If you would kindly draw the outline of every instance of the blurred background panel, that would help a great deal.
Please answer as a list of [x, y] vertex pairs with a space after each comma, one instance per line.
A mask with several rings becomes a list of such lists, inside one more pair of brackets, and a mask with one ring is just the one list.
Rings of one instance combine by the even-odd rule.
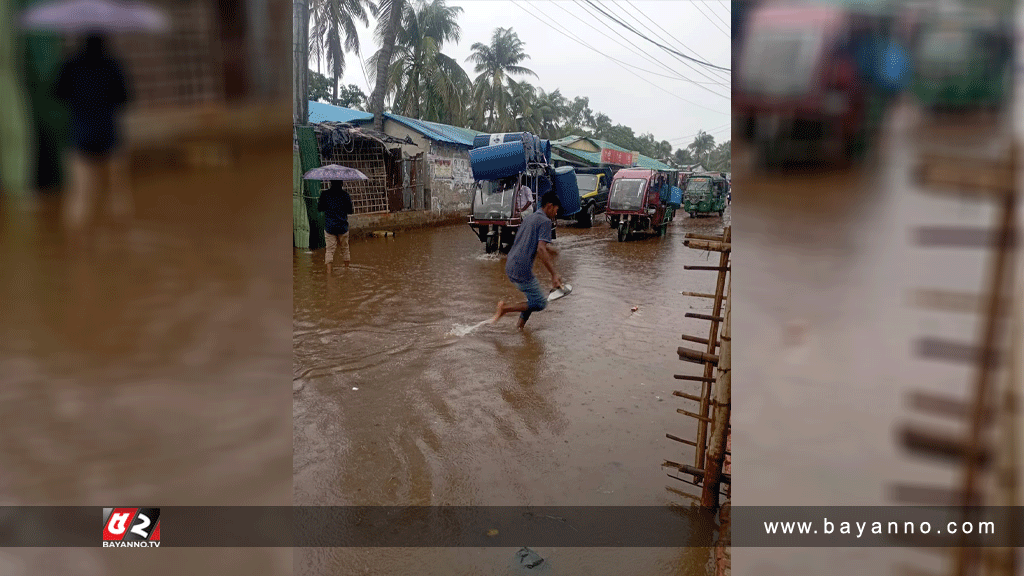
[[[1006, 363], [983, 367], [981, 350], [1019, 350], [1008, 328], [1023, 321], [1005, 307], [992, 316], [986, 303], [1020, 296], [1020, 259], [1007, 250], [998, 291], [993, 286], [999, 255], [999, 232], [1020, 228], [1019, 209], [1008, 221], [1005, 193], [1021, 180], [1010, 161], [1019, 160], [1022, 104], [1020, 50], [1021, 15], [1010, 2], [800, 1], [743, 2], [734, 51], [733, 102], [733, 184], [738, 199], [735, 213], [735, 343], [735, 446], [734, 475], [758, 481], [736, 483], [734, 505], [908, 505], [960, 501], [969, 475], [965, 458], [973, 441], [1019, 470], [1021, 455], [1005, 430], [1020, 430], [1020, 416], [999, 408], [979, 424], [972, 411], [975, 405], [1004, 407], [1012, 383], [1019, 395], [1020, 377], [1010, 381]], [[927, 574], [960, 574], [956, 557], [907, 549], [743, 550], [734, 553], [733, 568], [743, 574], [907, 574], [906, 565]], [[989, 469], [970, 482], [988, 504], [1020, 499], [1020, 487], [999, 487]]]
[[[170, 27], [162, 34], [112, 34], [112, 52], [122, 62], [136, 97], [123, 119], [136, 217], [124, 228], [99, 221], [89, 250], [60, 228], [60, 210], [70, 178], [64, 161], [70, 144], [69, 113], [52, 95], [60, 66], [82, 41], [77, 35], [22, 30], [5, 24], [0, 34], [0, 217], [0, 369], [4, 383], [0, 390], [0, 502], [25, 505], [287, 505], [291, 503], [291, 288], [289, 204], [291, 192], [291, 86], [290, 3], [279, 1], [158, 0], [149, 4], [167, 15]], [[0, 574], [288, 574], [293, 569], [289, 550], [162, 550], [146, 555], [111, 555], [102, 550], [0, 550]], [[6, 24], [40, 3], [0, 1], [0, 16]]]

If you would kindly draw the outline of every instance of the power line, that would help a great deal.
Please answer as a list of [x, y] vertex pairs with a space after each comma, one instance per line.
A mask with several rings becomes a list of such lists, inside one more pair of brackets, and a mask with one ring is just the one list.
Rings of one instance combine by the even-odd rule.
[[[729, 114], [732, 112], [724, 112], [720, 110], [715, 110], [694, 102], [688, 100], [677, 95], [650, 81], [633, 71], [629, 65], [625, 65], [618, 60], [607, 55], [579, 39], [573, 35], [573, 39], [584, 46], [613, 61], [628, 72], [639, 78], [643, 81], [666, 93], [675, 98], [692, 105], [709, 111], [721, 114]], [[564, 32], [559, 30], [529, 10], [520, 5], [516, 0], [511, 0], [513, 4], [523, 10], [536, 19], [557, 32]], [[532, 6], [529, 0], [523, 0]]]
[[[625, 3], [633, 10], [638, 12], [655, 25], [659, 29], [667, 35], [675, 40], [686, 50], [692, 53], [697, 57], [703, 60], [708, 60], [704, 56], [691, 48], [677, 38], [670, 32], [665, 29], [655, 20], [649, 16], [629, 0], [625, 0]], [[716, 70], [710, 70], [709, 72], [723, 77], [723, 72]], [[642, 24], [634, 15], [633, 18], [642, 26], [649, 30], [651, 29]]]
[[669, 143], [680, 142], [694, 138], [700, 135], [701, 132], [704, 132], [710, 135], [715, 135], [721, 132], [726, 129], [731, 129], [731, 122], [708, 131], [702, 131], [691, 135], [675, 138], [668, 140]]
[[731, 73], [730, 69], [718, 66], [690, 57], [651, 39], [645, 35], [639, 32], [629, 25], [623, 22], [617, 18], [609, 14], [599, 7], [591, 0], [584, 0], [589, 4], [604, 15], [632, 32], [667, 51], [671, 52], [701, 65]]
[[[716, 76], [710, 76], [686, 60], [680, 58], [674, 54], [668, 54], [695, 72], [708, 80], [712, 83], [724, 87], [728, 87], [723, 78]], [[578, 5], [590, 15], [599, 20], [610, 30], [621, 37], [623, 36], [608, 23], [603, 21], [604, 19], [598, 14], [591, 12], [589, 8], [584, 4], [582, 0], [574, 0]], [[630, 43], [642, 53], [646, 52], [631, 42]]]
[[[691, 82], [717, 96], [728, 99], [731, 96], [719, 93], [707, 88], [700, 85], [705, 83], [697, 81], [687, 78], [676, 72], [681, 79]], [[621, 38], [627, 42], [632, 46], [638, 50], [641, 55], [644, 55], [644, 50], [621, 35], [618, 31], [614, 29], [607, 22], [602, 22], [606, 27]], [[712, 84], [724, 87], [728, 87], [720, 81], [716, 81], [716, 79], [708, 76], [704, 74], [697, 69], [693, 68], [693, 66], [688, 63], [683, 61], [687, 66], [696, 71], [711, 82], [706, 83], [708, 84]], [[662, 66], [668, 70], [674, 71], [669, 66], [662, 62], [653, 58], [654, 57], [646, 53], [646, 57], [651, 60], [655, 61], [658, 65]], [[594, 15], [588, 10], [587, 10], [586, 6], [577, 0], [577, 4], [586, 11], [588, 15]], [[578, 19], [579, 19], [576, 15], [572, 15]], [[621, 46], [621, 43], [616, 42]], [[584, 21], [580, 19], [581, 23]]]
[[[673, 53], [669, 52], [672, 57], [681, 62], [704, 77], [710, 79], [714, 79], [696, 68], [691, 64]], [[644, 24], [632, 13], [626, 11], [635, 22], [660, 40], [665, 40]], [[709, 70], [709, 73], [715, 74], [717, 79], [726, 80], [724, 73], [716, 70]], [[639, 8], [632, 4], [627, 0], [626, 2], [632, 10], [640, 11]], [[702, 59], [704, 58], [688, 47], [683, 44], [685, 48]], [[671, 33], [662, 29], [667, 34], [674, 39]], [[652, 20], [645, 14], [643, 15], [650, 20]], [[725, 86], [724, 82], [722, 85]]]
[[[722, 82], [709, 78], [710, 82], [704, 82], [696, 81], [681, 75], [673, 70], [664, 63], [653, 58], [652, 56], [645, 54], [643, 50], [625, 38], [620, 34], [605, 23], [609, 28], [614, 33], [627, 42], [639, 51], [640, 56], [644, 57], [649, 61], [668, 70], [676, 73], [676, 76], [669, 76], [646, 70], [641, 69], [637, 67], [637, 69], [651, 74], [673, 79], [677, 79], [697, 84], [711, 84], [725, 86]], [[559, 6], [562, 10], [567, 12], [571, 16], [586, 25], [590, 24], [566, 9]], [[628, 49], [630, 48], [613, 39], [619, 46]], [[579, 4], [579, 0], [575, 1]]]
[[705, 16], [712, 25], [725, 35], [731, 39], [731, 35], [720, 27], [717, 22], [705, 13], [701, 6], [701, 3], [693, 3], [692, 5]]

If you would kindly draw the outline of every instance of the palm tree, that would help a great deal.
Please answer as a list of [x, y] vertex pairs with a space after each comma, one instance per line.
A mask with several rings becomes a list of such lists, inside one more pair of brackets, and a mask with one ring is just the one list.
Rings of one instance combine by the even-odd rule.
[[371, 72], [375, 82], [375, 86], [371, 96], [369, 112], [374, 115], [374, 125], [376, 130], [383, 131], [384, 98], [387, 91], [388, 73], [396, 45], [397, 35], [399, 31], [404, 10], [405, 0], [380, 0], [378, 7], [378, 25], [374, 35], [381, 47], [374, 67]]
[[[445, 42], [459, 42], [461, 30], [456, 19], [462, 8], [445, 6], [445, 0], [433, 0], [428, 3], [421, 0], [414, 6], [405, 4], [401, 28], [396, 35], [393, 61], [388, 70], [387, 94], [394, 96], [392, 108], [395, 112], [417, 118], [448, 123], [459, 120], [464, 107], [463, 96], [470, 78], [454, 59], [440, 52]], [[375, 68], [384, 51], [383, 47], [369, 59], [371, 66]]]
[[508, 114], [498, 126], [498, 131], [510, 131], [529, 132], [540, 135], [544, 118], [537, 95], [537, 89], [526, 81], [518, 82], [508, 79], [510, 97]]
[[511, 28], [498, 28], [493, 32], [490, 44], [474, 43], [471, 47], [473, 53], [466, 59], [475, 63], [475, 71], [478, 75], [474, 82], [475, 115], [478, 126], [491, 129], [499, 124], [499, 116], [505, 115], [507, 120], [509, 102], [512, 98], [510, 85], [511, 75], [536, 75], [533, 71], [519, 65], [530, 57], [523, 51], [525, 45]]
[[333, 77], [333, 103], [338, 101], [338, 84], [345, 70], [345, 51], [359, 52], [360, 48], [356, 21], [368, 27], [367, 9], [376, 16], [377, 7], [372, 0], [310, 0], [310, 13], [313, 24], [313, 30], [309, 37], [310, 57], [318, 60], [325, 59]]
[[539, 131], [541, 136], [547, 139], [556, 139], [563, 136], [562, 127], [570, 112], [568, 100], [557, 89], [549, 93], [539, 90], [536, 103], [541, 119]]
[[701, 130], [690, 145], [687, 147], [692, 151], [695, 158], [698, 162], [709, 163], [709, 153], [715, 148], [714, 137]]

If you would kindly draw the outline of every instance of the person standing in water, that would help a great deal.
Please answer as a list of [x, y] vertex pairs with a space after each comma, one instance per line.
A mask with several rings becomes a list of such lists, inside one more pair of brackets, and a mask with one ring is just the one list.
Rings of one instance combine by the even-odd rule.
[[520, 312], [520, 318], [517, 325], [521, 331], [532, 313], [543, 310], [547, 304], [547, 298], [541, 289], [540, 283], [533, 273], [534, 261], [539, 256], [540, 260], [550, 274], [553, 287], [558, 288], [562, 287], [562, 282], [554, 267], [554, 257], [558, 253], [550, 244], [552, 240], [552, 226], [560, 208], [560, 202], [555, 192], [547, 192], [541, 200], [541, 210], [527, 215], [520, 226], [507, 258], [506, 273], [511, 282], [526, 295], [527, 301], [515, 304], [506, 304], [503, 300], [498, 302], [496, 313], [491, 322], [495, 323], [510, 312]]
[[93, 206], [102, 181], [106, 177], [109, 210], [114, 216], [123, 221], [132, 216], [133, 204], [129, 183], [127, 158], [120, 150], [122, 142], [118, 125], [119, 117], [131, 99], [128, 83], [121, 65], [108, 51], [103, 37], [94, 33], [87, 38], [81, 50], [62, 66], [53, 94], [68, 105], [70, 114], [71, 160], [71, 183], [69, 194], [64, 203], [64, 224], [71, 232], [78, 232], [93, 220]]
[[317, 206], [319, 211], [325, 213], [325, 232], [326, 252], [325, 259], [327, 274], [331, 274], [335, 252], [340, 246], [343, 263], [347, 269], [350, 265], [349, 230], [348, 216], [354, 213], [354, 208], [350, 195], [345, 191], [342, 181], [332, 181], [329, 188], [321, 193]]

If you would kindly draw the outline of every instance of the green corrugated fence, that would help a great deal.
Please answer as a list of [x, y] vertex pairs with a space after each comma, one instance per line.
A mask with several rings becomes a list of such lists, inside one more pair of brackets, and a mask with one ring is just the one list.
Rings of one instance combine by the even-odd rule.
[[[309, 227], [308, 241], [309, 249], [314, 250], [325, 247], [326, 243], [324, 237], [324, 215], [317, 210], [317, 203], [321, 189], [321, 183], [317, 181], [304, 181], [304, 197], [306, 210], [308, 215]], [[321, 166], [319, 151], [314, 130], [309, 126], [297, 126], [296, 130], [298, 138], [302, 174]]]

